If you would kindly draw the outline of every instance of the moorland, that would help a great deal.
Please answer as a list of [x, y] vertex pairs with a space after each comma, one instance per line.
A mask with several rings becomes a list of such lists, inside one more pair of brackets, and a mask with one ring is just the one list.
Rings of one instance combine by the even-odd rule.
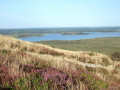
[[55, 48], [42, 44], [35, 43], [24, 41], [14, 38], [2, 35], [0, 35], [0, 89], [5, 89], [5, 88], [21, 90], [120, 90], [120, 53], [115, 53], [111, 56], [94, 52], [82, 51], [74, 51], [66, 50]]
[[15, 30], [17, 29], [10, 30], [4, 29], [6, 30], [0, 30], [0, 43], [0, 89], [31, 90], [120, 90], [120, 45], [119, 47], [120, 41], [120, 37], [95, 38], [93, 39], [76, 40], [64, 41], [47, 41], [33, 42], [23, 41], [16, 38], [36, 36], [41, 36], [47, 34], [53, 34], [74, 35], [81, 35], [86, 34], [83, 32], [119, 32], [120, 28], [118, 27], [104, 27], [100, 28], [98, 27], [96, 28], [64, 28], [55, 29], [57, 28], [41, 29], [25, 29]]

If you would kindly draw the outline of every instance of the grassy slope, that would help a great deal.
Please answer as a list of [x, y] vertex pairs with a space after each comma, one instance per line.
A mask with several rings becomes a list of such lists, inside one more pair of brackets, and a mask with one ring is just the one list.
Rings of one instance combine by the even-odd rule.
[[35, 44], [30, 42], [26, 42], [9, 37], [0, 35], [0, 88], [2, 88], [9, 87], [19, 89], [17, 90], [24, 89], [34, 89], [38, 90], [40, 89], [45, 90], [49, 89], [56, 90], [65, 90], [63, 89], [72, 90], [91, 90], [110, 89], [116, 89], [120, 88], [119, 86], [120, 82], [120, 62], [116, 61], [112, 61], [109, 56], [97, 53], [85, 52], [84, 51], [78, 52], [53, 48], [49, 46], [40, 44]]
[[109, 38], [103, 38], [89, 39], [80, 40], [68, 41], [42, 41], [38, 43], [40, 43], [52, 46], [52, 47], [64, 49], [69, 50], [76, 51], [83, 50], [81, 51], [86, 51], [97, 52], [109, 55], [114, 52], [119, 51], [120, 51], [120, 37], [113, 37]]

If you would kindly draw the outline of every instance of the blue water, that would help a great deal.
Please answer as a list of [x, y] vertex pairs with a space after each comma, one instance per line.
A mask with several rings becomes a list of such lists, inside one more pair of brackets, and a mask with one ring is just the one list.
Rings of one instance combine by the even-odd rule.
[[68, 35], [54, 34], [49, 34], [44, 36], [30, 37], [24, 38], [20, 38], [21, 40], [28, 41], [40, 41], [53, 40], [74, 40], [87, 39], [97, 38], [108, 37], [120, 37], [120, 32], [86, 32], [84, 33], [88, 33], [90, 34], [82, 35]]

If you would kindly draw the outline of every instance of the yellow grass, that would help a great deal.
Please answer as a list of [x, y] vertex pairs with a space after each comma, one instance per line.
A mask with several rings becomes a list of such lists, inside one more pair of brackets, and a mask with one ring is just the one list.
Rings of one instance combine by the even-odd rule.
[[[0, 35], [0, 51], [5, 50], [13, 52], [20, 51], [24, 52], [27, 54], [33, 56], [31, 57], [36, 57], [39, 58], [40, 61], [44, 61], [50, 65], [51, 67], [56, 68], [62, 70], [68, 71], [70, 70], [74, 71], [82, 69], [86, 70], [100, 77], [105, 80], [111, 81], [111, 80], [116, 82], [119, 83], [120, 83], [120, 68], [117, 68], [116, 70], [116, 66], [120, 64], [120, 62], [111, 60], [109, 56], [93, 52], [77, 51], [72, 51], [59, 49], [50, 47], [50, 46], [39, 44], [37, 44], [30, 42], [19, 40], [11, 37]], [[26, 64], [30, 64], [32, 63], [37, 64], [35, 63], [39, 64], [41, 62], [37, 62], [31, 59], [32, 58], [28, 56], [24, 57], [25, 56], [16, 55], [13, 57], [14, 56], [9, 56], [4, 59], [3, 64], [9, 64], [7, 65], [11, 68], [10, 69], [9, 73], [12, 74], [17, 74], [19, 71], [19, 66], [18, 66], [14, 63], [18, 62]], [[2, 60], [1, 58], [0, 60]], [[16, 60], [18, 61], [15, 61]]]

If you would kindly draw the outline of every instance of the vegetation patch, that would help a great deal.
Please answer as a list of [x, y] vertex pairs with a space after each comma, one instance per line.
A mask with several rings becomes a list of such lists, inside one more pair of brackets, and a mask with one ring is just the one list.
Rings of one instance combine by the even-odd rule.
[[[62, 50], [43, 45], [36, 44], [28, 42], [24, 42], [16, 39], [4, 36], [0, 36], [2, 38], [0, 41], [0, 89], [5, 89], [5, 88], [21, 90], [25, 89], [27, 90], [31, 89], [40, 90], [119, 90], [120, 88], [120, 67], [119, 69], [120, 64], [119, 60], [114, 60], [114, 61], [105, 55], [99, 54], [100, 53], [87, 52], [83, 52], [83, 51], [79, 52], [75, 52], [66, 50]], [[115, 54], [115, 57], [119, 56], [119, 54]]]
[[[80, 50], [85, 51], [96, 52], [105, 54], [110, 55], [115, 52], [118, 52], [120, 49], [120, 37], [110, 37], [106, 38], [99, 38], [91, 39], [75, 40], [68, 41], [66, 40], [67, 41], [61, 40], [45, 41], [40, 41], [35, 43], [40, 43], [45, 44], [51, 46], [55, 48], [66, 49], [66, 50], [79, 51], [79, 50], [82, 51]], [[91, 56], [94, 54], [92, 53], [88, 54]]]
[[116, 52], [112, 54], [111, 57], [114, 61], [115, 60], [120, 61], [120, 52]]

